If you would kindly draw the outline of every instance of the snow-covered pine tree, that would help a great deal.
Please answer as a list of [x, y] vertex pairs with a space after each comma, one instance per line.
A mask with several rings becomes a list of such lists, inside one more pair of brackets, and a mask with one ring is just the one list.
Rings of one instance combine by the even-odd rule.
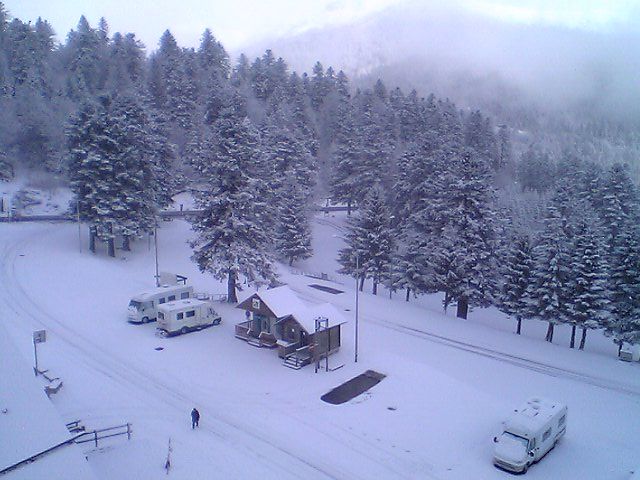
[[250, 282], [275, 281], [270, 234], [264, 227], [267, 206], [264, 202], [261, 192], [264, 187], [258, 168], [260, 157], [258, 133], [247, 117], [242, 97], [235, 94], [223, 110], [211, 129], [205, 133], [203, 153], [196, 165], [202, 180], [202, 188], [194, 191], [196, 206], [203, 211], [193, 222], [192, 226], [197, 238], [190, 244], [194, 250], [192, 258], [203, 272], [208, 271], [221, 280], [226, 279], [228, 286], [228, 302], [233, 303], [237, 302], [238, 281], [242, 275]]
[[131, 33], [124, 35], [117, 33], [113, 37], [112, 41], [109, 47], [109, 62], [108, 77], [106, 83], [106, 89], [114, 94], [128, 92], [142, 95], [144, 91], [146, 76], [146, 60], [144, 50], [144, 45]]
[[609, 273], [602, 233], [598, 219], [591, 206], [584, 202], [572, 211], [575, 216], [570, 251], [570, 274], [567, 287], [570, 293], [567, 297], [567, 317], [572, 328], [570, 344], [570, 348], [575, 348], [576, 327], [581, 327], [582, 333], [579, 349], [584, 349], [588, 329], [597, 329], [607, 325], [609, 317], [609, 293], [607, 289], [607, 282]]
[[527, 291], [527, 316], [548, 322], [548, 329], [545, 339], [552, 343], [555, 323], [567, 321], [567, 297], [570, 293], [568, 290], [570, 261], [568, 240], [562, 224], [565, 222], [556, 206], [549, 205], [544, 220], [544, 228], [540, 235], [539, 240], [533, 251], [534, 261], [534, 266], [532, 274], [532, 281]]
[[496, 231], [495, 198], [490, 171], [485, 161], [468, 148], [460, 151], [447, 153], [450, 163], [448, 171], [441, 172], [438, 180], [432, 184], [433, 201], [425, 206], [429, 218], [434, 222], [428, 244], [426, 256], [429, 267], [435, 272], [430, 282], [433, 290], [445, 292], [445, 309], [451, 301], [457, 301], [457, 317], [466, 318], [469, 306], [487, 306], [492, 302], [496, 275], [495, 255], [496, 247]]
[[101, 97], [98, 103], [85, 102], [70, 123], [67, 130], [69, 154], [68, 166], [69, 170], [70, 186], [76, 197], [77, 208], [83, 221], [89, 223], [90, 235], [90, 250], [95, 253], [95, 237], [108, 241], [109, 256], [115, 256], [113, 225], [115, 221], [112, 204], [118, 190], [113, 167], [117, 162], [118, 148], [117, 141], [108, 118], [108, 111], [111, 101], [110, 97]]
[[108, 60], [107, 40], [100, 35], [98, 31], [92, 28], [85, 17], [81, 16], [76, 30], [70, 32], [62, 51], [63, 67], [68, 72], [67, 79], [67, 95], [73, 99], [81, 101], [97, 94], [103, 89], [107, 76]]
[[291, 267], [296, 261], [305, 259], [310, 257], [313, 252], [311, 244], [311, 228], [309, 223], [307, 206], [308, 196], [297, 182], [290, 179], [284, 183], [284, 188], [282, 193], [286, 195], [286, 201], [282, 201], [274, 234], [276, 250], [286, 259]]
[[157, 205], [160, 196], [155, 190], [160, 180], [155, 176], [154, 157], [158, 152], [148, 116], [143, 106], [133, 97], [122, 96], [115, 99], [109, 96], [101, 96], [98, 103], [85, 103], [69, 126], [67, 133], [69, 149], [69, 173], [71, 187], [76, 196], [81, 218], [90, 224], [91, 250], [95, 251], [95, 236], [107, 242], [110, 256], [115, 256], [115, 235], [121, 233], [124, 237], [124, 248], [128, 249], [129, 239], [150, 230], [154, 224]]
[[8, 160], [6, 155], [4, 151], [0, 150], [0, 182], [7, 182], [12, 180], [14, 175], [14, 170], [12, 164]]
[[533, 263], [532, 248], [530, 240], [528, 235], [521, 234], [514, 237], [510, 245], [507, 255], [502, 264], [502, 286], [497, 305], [500, 310], [508, 315], [515, 317], [517, 322], [516, 334], [520, 335], [522, 320], [526, 316], [527, 308], [526, 293], [531, 281]]
[[611, 274], [609, 287], [611, 291], [611, 310], [612, 314], [609, 322], [606, 326], [605, 334], [613, 337], [620, 349], [624, 342], [640, 343], [640, 232], [637, 225], [626, 223], [617, 232], [616, 244], [610, 256], [611, 262]]
[[517, 179], [522, 191], [534, 191], [540, 194], [546, 192], [554, 185], [555, 171], [555, 167], [548, 154], [540, 152], [531, 145], [528, 150], [522, 154], [516, 168], [517, 172]]
[[350, 102], [345, 102], [340, 105], [338, 113], [342, 120], [335, 139], [333, 157], [334, 157], [333, 164], [334, 168], [333, 173], [330, 179], [330, 190], [332, 197], [335, 201], [346, 203], [348, 208], [348, 214], [351, 214], [351, 208], [358, 197], [359, 184], [356, 175], [356, 170], [361, 148], [359, 139], [356, 134], [356, 127], [354, 121], [354, 113]]
[[395, 248], [394, 233], [390, 226], [390, 212], [387, 206], [383, 190], [380, 186], [376, 185], [367, 196], [356, 216], [351, 223], [350, 232], [347, 238], [352, 239], [354, 243], [348, 248], [341, 251], [339, 260], [343, 268], [340, 272], [354, 274], [352, 252], [358, 250], [361, 281], [367, 278], [372, 279], [372, 294], [377, 294], [378, 284], [388, 281], [391, 276], [391, 262]]

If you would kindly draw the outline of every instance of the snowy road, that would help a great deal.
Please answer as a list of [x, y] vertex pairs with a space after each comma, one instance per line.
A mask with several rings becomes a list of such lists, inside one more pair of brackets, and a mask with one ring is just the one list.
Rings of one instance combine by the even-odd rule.
[[[0, 291], [0, 304], [8, 319], [24, 333], [37, 329], [46, 329], [49, 335], [59, 340], [66, 356], [72, 358], [76, 368], [87, 369], [86, 373], [99, 384], [112, 383], [129, 395], [159, 402], [177, 416], [184, 415], [185, 405], [215, 405], [215, 399], [208, 398], [208, 392], [182, 380], [179, 376], [159, 376], [149, 369], [144, 369], [128, 362], [98, 339], [79, 329], [75, 329], [50, 313], [32, 299], [20, 280], [17, 264], [34, 242], [40, 241], [57, 227], [37, 228], [37, 235], [31, 232], [2, 244], [0, 280], [3, 287]], [[251, 452], [254, 461], [259, 460], [262, 478], [307, 478], [330, 479], [365, 478], [356, 472], [343, 469], [332, 471], [331, 465], [315, 464], [295, 452], [295, 448], [287, 444], [286, 439], [276, 439], [260, 429], [224, 413], [223, 409], [209, 408], [217, 429], [205, 426], [203, 430], [216, 441], [223, 441], [231, 456], [239, 456], [237, 464], [241, 465], [244, 461], [244, 452]], [[351, 455], [363, 457], [361, 462], [371, 465], [377, 463], [381, 471], [396, 478], [406, 478], [401, 471], [395, 471], [383, 454], [377, 457], [371, 445], [357, 446], [357, 439], [345, 432], [325, 432], [300, 418], [294, 418], [298, 427], [309, 428], [310, 434], [328, 437], [333, 444], [344, 444], [340, 447], [349, 449]]]
[[[362, 361], [353, 365], [350, 331], [345, 332], [344, 348], [332, 362], [346, 365], [335, 373], [314, 375], [310, 368], [297, 372], [282, 368], [273, 351], [253, 349], [233, 338], [233, 324], [242, 314], [229, 308], [223, 311], [223, 326], [173, 339], [157, 339], [151, 326], [134, 327], [122, 321], [123, 308], [133, 286], [145, 283], [151, 263], [143, 246], [123, 262], [77, 254], [72, 225], [18, 225], [0, 232], [0, 307], [6, 325], [28, 359], [31, 353], [30, 332], [45, 327], [52, 338], [42, 355], [46, 365], [65, 378], [65, 389], [53, 401], [67, 420], [79, 417], [91, 422], [117, 423], [121, 420], [134, 422], [134, 438], [129, 446], [115, 445], [111, 451], [91, 452], [90, 459], [100, 478], [114, 478], [134, 470], [138, 478], [157, 478], [165, 457], [167, 437], [171, 436], [174, 447], [174, 478], [304, 478], [316, 479], [505, 478], [490, 465], [491, 438], [502, 413], [532, 390], [569, 399], [572, 422], [567, 439], [553, 454], [529, 471], [529, 478], [623, 479], [638, 457], [639, 449], [626, 441], [638, 431], [640, 384], [616, 363], [604, 370], [590, 360], [571, 369], [564, 361], [576, 352], [559, 351], [543, 362], [551, 347], [539, 341], [521, 356], [509, 348], [496, 348], [489, 340], [503, 337], [489, 333], [473, 342], [454, 325], [424, 324], [420, 307], [362, 295]], [[319, 402], [319, 395], [368, 367], [388, 373], [388, 378], [370, 393], [338, 408]], [[205, 282], [189, 263], [182, 224], [173, 221], [162, 238], [182, 272], [188, 270], [190, 280]], [[342, 308], [353, 308], [351, 294], [332, 296], [306, 287], [304, 277], [291, 277], [289, 282], [309, 300], [331, 301]], [[188, 426], [187, 414], [195, 404], [204, 414], [201, 431], [192, 432]], [[153, 349], [163, 345], [162, 354]]]

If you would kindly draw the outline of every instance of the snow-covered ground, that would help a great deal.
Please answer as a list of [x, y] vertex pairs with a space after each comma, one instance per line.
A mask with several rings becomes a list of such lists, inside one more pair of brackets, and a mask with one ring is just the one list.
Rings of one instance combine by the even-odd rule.
[[[513, 335], [514, 322], [492, 309], [472, 312], [467, 322], [442, 313], [438, 295], [405, 302], [402, 294], [359, 294], [359, 362], [354, 363], [354, 281], [335, 273], [343, 217], [320, 214], [314, 226], [315, 256], [299, 266], [301, 270], [326, 273], [341, 283], [324, 282], [282, 269], [282, 277], [307, 303], [332, 302], [352, 320], [343, 328], [343, 349], [329, 360], [332, 371], [315, 373], [312, 366], [296, 371], [283, 367], [275, 351], [255, 348], [234, 338], [234, 324], [245, 319], [242, 311], [221, 303], [222, 325], [170, 339], [154, 336], [155, 324], [134, 326], [125, 321], [129, 297], [154, 285], [155, 263], [153, 245], [146, 240], [135, 243], [134, 251], [110, 260], [102, 251], [96, 256], [86, 253], [86, 230], [80, 253], [77, 227], [70, 224], [0, 224], [0, 307], [3, 329], [29, 363], [32, 359], [31, 331], [46, 328], [49, 337], [39, 350], [40, 364], [64, 380], [64, 386], [51, 400], [64, 422], [80, 419], [91, 429], [132, 422], [134, 433], [130, 441], [118, 436], [97, 448], [84, 448], [91, 468], [99, 479], [127, 478], [154, 479], [163, 475], [169, 437], [172, 445], [170, 478], [272, 479], [490, 479], [511, 478], [491, 464], [493, 443], [502, 419], [529, 396], [545, 396], [569, 404], [568, 432], [559, 445], [526, 475], [533, 479], [627, 479], [640, 462], [640, 365], [617, 361], [615, 346], [598, 332], [589, 332], [586, 352], [568, 349], [568, 330], [559, 327], [554, 345], [543, 341], [545, 324], [526, 323], [523, 336]], [[186, 275], [197, 291], [225, 293], [225, 286], [199, 271], [189, 258], [190, 227], [184, 221], [162, 222], [158, 237], [160, 269]], [[323, 393], [368, 369], [386, 374], [386, 379], [366, 393], [340, 406], [321, 402]], [[200, 428], [192, 431], [188, 412], [195, 406], [202, 413]], [[345, 291], [337, 296], [307, 286], [319, 282]], [[0, 429], [0, 445], [12, 440], [12, 430]]]

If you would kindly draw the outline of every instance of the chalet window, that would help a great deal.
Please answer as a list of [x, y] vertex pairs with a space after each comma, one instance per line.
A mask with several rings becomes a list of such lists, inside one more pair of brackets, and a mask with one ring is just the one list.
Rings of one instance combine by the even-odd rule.
[[168, 301], [175, 301], [176, 298], [175, 295], [172, 295], [168, 297]]
[[160, 298], [158, 301], [159, 304], [164, 304], [165, 302], [165, 298], [163, 297], [164, 298]]
[[180, 298], [183, 299], [188, 299], [189, 297], [189, 292], [182, 292]]
[[195, 315], [195, 310], [191, 310], [193, 311], [187, 311], [186, 313], [186, 317], [194, 317]]
[[259, 298], [253, 298], [252, 301], [252, 309], [257, 310], [261, 309], [260, 308], [261, 303]]
[[551, 433], [551, 428], [544, 432], [542, 440], [543, 442], [547, 440], [550, 437]]
[[177, 320], [182, 320], [184, 318], [184, 314], [181, 312], [176, 314], [178, 315], [176, 316]]

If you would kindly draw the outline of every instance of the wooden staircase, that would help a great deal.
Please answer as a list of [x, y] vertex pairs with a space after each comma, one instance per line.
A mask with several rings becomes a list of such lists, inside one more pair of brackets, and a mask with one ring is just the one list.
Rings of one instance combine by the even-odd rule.
[[284, 357], [283, 364], [285, 366], [297, 370], [311, 363], [311, 354], [309, 350], [309, 346], [304, 346], [289, 354]]

